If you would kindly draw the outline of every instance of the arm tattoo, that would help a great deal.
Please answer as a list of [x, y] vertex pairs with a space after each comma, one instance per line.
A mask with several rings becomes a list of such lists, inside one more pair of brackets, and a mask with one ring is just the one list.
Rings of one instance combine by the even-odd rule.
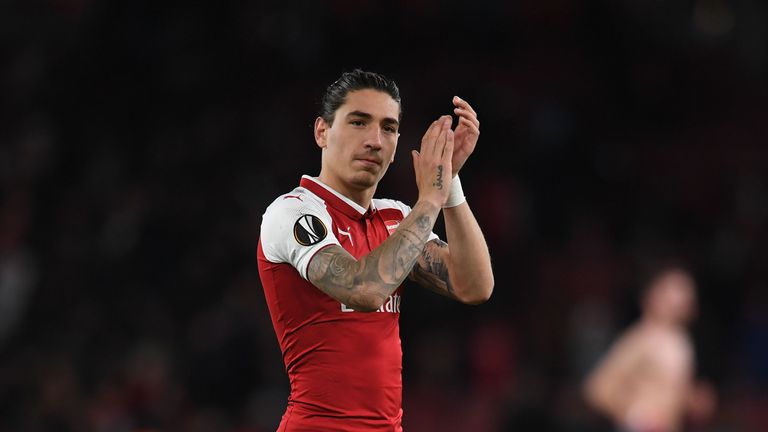
[[437, 239], [428, 242], [412, 271], [410, 278], [421, 285], [433, 291], [451, 298], [456, 298], [453, 287], [450, 280], [447, 263], [443, 257], [444, 250], [449, 246], [442, 240]]
[[436, 218], [414, 208], [410, 216], [402, 221], [398, 229], [383, 243], [358, 261], [338, 245], [329, 246], [319, 251], [310, 261], [307, 272], [308, 278], [313, 284], [330, 296], [353, 308], [360, 310], [373, 310], [398, 288], [420, 257], [427, 242]]

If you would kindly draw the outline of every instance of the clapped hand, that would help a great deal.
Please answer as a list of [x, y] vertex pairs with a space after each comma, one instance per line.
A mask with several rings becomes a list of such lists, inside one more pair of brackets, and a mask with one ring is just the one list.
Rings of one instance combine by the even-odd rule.
[[427, 201], [431, 202], [440, 208], [446, 203], [451, 186], [452, 160], [454, 156], [454, 132], [451, 128], [452, 118], [446, 115], [433, 122], [428, 129], [422, 139], [420, 151], [413, 150], [412, 153], [417, 185], [419, 192], [419, 201]]
[[454, 95], [453, 101], [454, 107], [454, 112], [459, 118], [458, 124], [454, 133], [454, 148], [452, 158], [452, 169], [451, 176], [455, 177], [475, 148], [480, 134], [479, 128], [480, 124], [475, 111], [468, 102]]

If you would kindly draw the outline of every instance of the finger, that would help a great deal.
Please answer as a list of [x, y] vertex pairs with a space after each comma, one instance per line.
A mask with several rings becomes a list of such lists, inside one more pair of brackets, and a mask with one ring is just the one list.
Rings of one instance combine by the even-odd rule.
[[448, 129], [446, 136], [446, 143], [443, 155], [443, 159], [446, 164], [450, 165], [452, 159], [454, 147], [454, 130]]
[[429, 146], [430, 152], [428, 153], [421, 152], [424, 154], [434, 155], [442, 152], [442, 148], [444, 144], [444, 136], [446, 129], [450, 128], [448, 120], [450, 119], [450, 116], [441, 116], [437, 121], [436, 130], [436, 134], [432, 140], [432, 145], [430, 148]]
[[445, 148], [447, 132], [451, 130], [450, 127], [446, 127], [446, 122], [442, 122], [443, 126], [441, 130], [440, 134], [435, 141], [435, 146], [432, 154], [436, 156], [436, 158], [441, 159]]
[[431, 154], [433, 150], [434, 142], [439, 133], [440, 129], [440, 122], [437, 120], [432, 122], [428, 129], [425, 133], [422, 139], [420, 153], [423, 154]]
[[442, 116], [434, 121], [428, 130], [425, 134], [422, 141], [422, 145], [421, 154], [431, 154], [434, 152], [434, 148], [435, 142], [440, 134], [444, 126], [443, 123], [446, 116]]
[[419, 172], [418, 163], [420, 155], [418, 151], [416, 150], [412, 150], [411, 152], [413, 161], [414, 171], [418, 181], [418, 176]]
[[475, 111], [468, 102], [464, 100], [457, 96], [454, 96], [453, 101], [453, 102], [456, 107], [464, 109], [472, 113], [472, 115], [477, 116], [477, 114]]
[[477, 138], [480, 134], [479, 130], [475, 129], [475, 126], [468, 122], [461, 124], [467, 128], [466, 133], [469, 137], [470, 136], [474, 135], [475, 139], [463, 139], [457, 151], [460, 150], [460, 153], [467, 156], [473, 152], [477, 144]]
[[464, 109], [465, 110], [471, 113], [472, 115], [477, 116], [476, 112], [470, 104], [466, 101], [457, 96], [455, 96], [453, 100], [454, 105], [458, 108]]
[[459, 125], [463, 125], [467, 127], [473, 133], [479, 135], [480, 133], [479, 129], [479, 125], [478, 125], [466, 118], [460, 116], [459, 121]]
[[445, 126], [448, 129], [450, 129], [452, 125], [453, 121], [453, 120], [452, 116], [448, 115], [444, 115], [446, 116], [443, 116], [445, 123], [444, 127]]
[[444, 143], [442, 147], [441, 153], [441, 157], [445, 157], [445, 153], [452, 154], [446, 150], [448, 136], [449, 134], [453, 135], [453, 132], [451, 128], [453, 120], [454, 119], [450, 116], [445, 116], [445, 132]]
[[470, 112], [464, 109], [460, 108], [456, 108], [455, 107], [454, 112], [460, 119], [464, 118], [472, 122], [479, 130], [480, 123], [476, 116]]

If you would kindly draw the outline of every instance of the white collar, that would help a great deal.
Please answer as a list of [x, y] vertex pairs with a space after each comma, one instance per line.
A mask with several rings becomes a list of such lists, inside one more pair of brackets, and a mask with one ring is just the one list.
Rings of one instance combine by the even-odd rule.
[[[310, 180], [317, 184], [336, 196], [358, 212], [363, 216], [367, 211], [367, 210], [354, 201], [322, 182], [318, 177], [312, 177], [307, 175], [303, 175], [302, 178]], [[372, 199], [370, 206], [372, 210], [376, 210]]]

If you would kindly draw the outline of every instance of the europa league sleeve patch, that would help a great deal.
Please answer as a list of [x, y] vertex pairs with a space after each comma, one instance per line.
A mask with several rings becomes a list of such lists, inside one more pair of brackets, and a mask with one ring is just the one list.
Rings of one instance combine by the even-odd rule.
[[293, 231], [296, 241], [303, 246], [310, 246], [318, 243], [324, 239], [327, 235], [327, 229], [321, 220], [317, 217], [308, 213], [307, 215], [303, 215], [295, 222]]

